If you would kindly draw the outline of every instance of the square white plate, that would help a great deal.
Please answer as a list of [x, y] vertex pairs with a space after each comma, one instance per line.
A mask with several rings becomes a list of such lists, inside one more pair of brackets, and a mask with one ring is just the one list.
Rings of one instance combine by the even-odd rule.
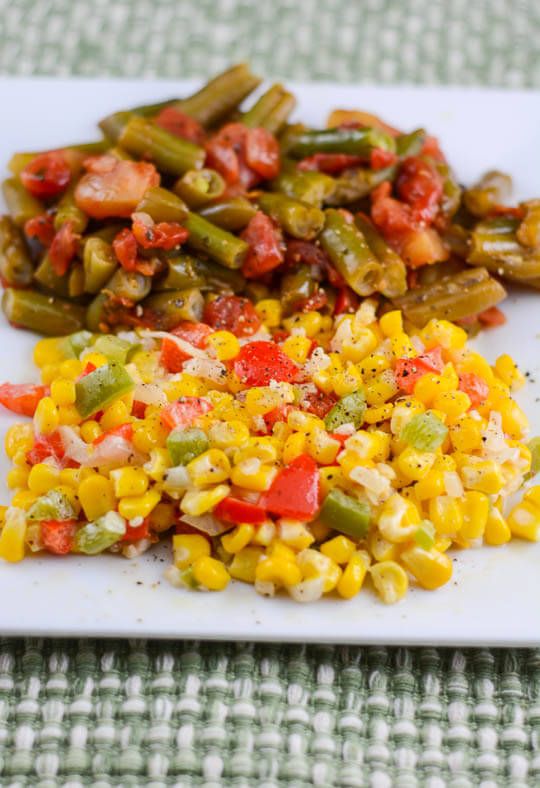
[[[402, 603], [386, 608], [369, 591], [349, 602], [327, 599], [304, 607], [285, 598], [265, 599], [243, 584], [232, 583], [227, 591], [216, 595], [172, 589], [161, 577], [169, 557], [165, 545], [133, 562], [112, 555], [96, 558], [31, 558], [17, 565], [0, 564], [0, 632], [5, 635], [125, 636], [349, 643], [534, 646], [540, 644], [540, 546], [517, 542], [500, 548], [484, 548], [455, 553], [455, 574], [448, 586], [434, 593], [413, 589]], [[408, 129], [424, 126], [438, 138], [461, 179], [468, 184], [489, 168], [501, 169], [514, 175], [517, 198], [540, 196], [540, 149], [538, 139], [540, 96], [534, 93], [450, 88], [377, 88], [320, 84], [291, 86], [299, 98], [298, 117], [314, 125], [323, 124], [328, 111], [336, 107], [358, 107], [378, 113], [397, 126]], [[111, 110], [188, 93], [191, 83], [31, 79], [0, 79], [0, 106], [4, 107], [0, 145], [0, 170], [14, 151], [44, 149], [96, 138], [96, 121]], [[512, 294], [505, 304], [508, 325], [484, 334], [475, 344], [492, 361], [502, 352], [511, 352], [535, 380], [540, 374], [540, 293]], [[0, 317], [0, 381], [22, 382], [36, 379], [30, 358], [35, 336], [10, 328]], [[532, 422], [532, 434], [540, 433], [539, 386], [532, 381], [520, 399]], [[13, 420], [3, 409], [0, 415], [1, 438]], [[4, 480], [8, 462], [0, 459], [0, 478]], [[0, 502], [8, 502], [7, 489], [0, 487]]]

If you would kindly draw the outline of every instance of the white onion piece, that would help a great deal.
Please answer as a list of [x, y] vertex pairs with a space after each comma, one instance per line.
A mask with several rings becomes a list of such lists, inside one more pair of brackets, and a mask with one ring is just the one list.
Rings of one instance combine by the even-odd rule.
[[166, 405], [168, 402], [167, 398], [164, 392], [157, 384], [147, 383], [138, 383], [134, 390], [134, 400], [151, 405]]
[[125, 464], [130, 461], [135, 464], [142, 464], [144, 457], [135, 451], [131, 443], [118, 435], [108, 435], [96, 446], [91, 446], [85, 443], [71, 427], [61, 426], [59, 430], [64, 447], [66, 457], [75, 461], [84, 467], [96, 467], [102, 465], [112, 466]]
[[181, 521], [205, 533], [210, 536], [216, 536], [234, 528], [233, 524], [221, 522], [211, 514], [207, 514], [199, 516], [190, 516], [182, 513]]
[[174, 342], [178, 347], [178, 348], [191, 357], [196, 358], [207, 359], [208, 357], [207, 353], [173, 334], [162, 331], [157, 331], [145, 330], [140, 332], [141, 336], [162, 339], [166, 338]]
[[206, 356], [202, 358], [192, 358], [184, 362], [183, 370], [191, 375], [215, 382], [223, 383], [226, 378], [227, 370], [224, 364], [216, 360], [212, 360]]

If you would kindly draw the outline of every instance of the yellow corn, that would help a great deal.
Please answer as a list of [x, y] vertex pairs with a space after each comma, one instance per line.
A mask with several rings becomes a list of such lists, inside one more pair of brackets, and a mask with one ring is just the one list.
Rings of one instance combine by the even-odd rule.
[[414, 546], [404, 550], [401, 554], [400, 559], [408, 570], [422, 587], [429, 590], [435, 590], [448, 582], [452, 575], [452, 562], [445, 553], [441, 553], [434, 549], [427, 550], [419, 546]]
[[67, 379], [76, 380], [82, 373], [86, 363], [74, 358], [72, 359], [68, 359], [62, 362], [59, 367], [58, 372], [61, 377]]
[[300, 552], [297, 557], [297, 562], [304, 579], [323, 578], [323, 592], [328, 593], [337, 587], [342, 571], [338, 564], [329, 557], [318, 551], [308, 548]]
[[313, 459], [321, 465], [328, 465], [335, 462], [337, 455], [341, 448], [341, 443], [337, 440], [331, 437], [326, 430], [316, 429], [307, 434], [306, 441], [306, 451]]
[[249, 389], [246, 393], [245, 406], [248, 414], [253, 416], [264, 415], [284, 404], [294, 402], [294, 389], [288, 384], [278, 384], [275, 389], [268, 387], [256, 387]]
[[5, 450], [8, 458], [13, 459], [20, 450], [25, 453], [31, 450], [34, 442], [32, 424], [27, 423], [13, 425], [7, 430], [4, 441]]
[[466, 489], [479, 491], [488, 494], [498, 494], [504, 485], [504, 477], [500, 465], [492, 460], [482, 460], [471, 455], [461, 467], [460, 473], [463, 484]]
[[429, 501], [429, 517], [435, 527], [438, 534], [444, 536], [454, 536], [460, 531], [463, 525], [463, 507], [461, 502], [457, 499], [447, 495], [441, 495]]
[[47, 364], [41, 368], [41, 382], [44, 384], [50, 384], [53, 380], [57, 378], [59, 374], [59, 366], [56, 364]]
[[158, 533], [168, 530], [175, 521], [176, 509], [174, 504], [164, 502], [160, 502], [152, 511], [149, 517], [151, 528]]
[[349, 361], [344, 371], [337, 374], [333, 380], [333, 390], [338, 397], [343, 397], [358, 390], [362, 385], [362, 378], [359, 370], [355, 365], [350, 362]]
[[116, 428], [129, 421], [130, 419], [130, 413], [125, 403], [120, 399], [118, 399], [109, 406], [104, 412], [100, 420], [100, 426], [104, 431]]
[[399, 436], [405, 427], [414, 416], [425, 412], [425, 408], [423, 404], [414, 398], [405, 398], [399, 400], [394, 407], [391, 418], [391, 431], [393, 435]]
[[191, 490], [187, 491], [181, 500], [180, 507], [183, 512], [191, 516], [199, 516], [211, 510], [230, 493], [230, 485], [220, 484], [215, 487], [205, 491]]
[[234, 453], [234, 462], [238, 464], [250, 459], [256, 459], [263, 463], [275, 463], [278, 457], [278, 444], [274, 437], [270, 436], [258, 436], [249, 438], [243, 448]]
[[[331, 465], [323, 468], [319, 468], [319, 477], [321, 490], [321, 494], [324, 498], [330, 491], [330, 490], [337, 486], [342, 487], [346, 485], [346, 481], [342, 469], [339, 465]], [[288, 462], [287, 461], [284, 457], [284, 462]]]
[[320, 521], [315, 521], [310, 524], [310, 528], [314, 538], [315, 542], [320, 543], [327, 539], [331, 532], [330, 528]]
[[452, 446], [457, 451], [467, 453], [479, 450], [482, 446], [482, 437], [485, 426], [483, 421], [464, 415], [459, 418], [450, 428], [449, 434]]
[[281, 302], [277, 299], [263, 299], [255, 305], [255, 309], [259, 317], [266, 327], [271, 328], [276, 328], [281, 324], [282, 316], [282, 309]]
[[73, 426], [81, 423], [82, 419], [75, 405], [71, 404], [72, 405], [58, 405], [58, 414], [59, 424], [62, 425]]
[[161, 498], [160, 492], [155, 489], [151, 489], [140, 495], [127, 497], [120, 499], [118, 506], [119, 513], [124, 517], [129, 520], [139, 517], [145, 518], [150, 514], [152, 510], [159, 502]]
[[294, 585], [300, 582], [302, 578], [302, 574], [300, 569], [294, 560], [288, 560], [275, 555], [268, 557], [265, 556], [261, 557], [255, 568], [255, 580], [259, 582], [272, 583], [278, 587]]
[[74, 381], [69, 379], [58, 378], [51, 382], [51, 397], [57, 406], [70, 405], [75, 403], [76, 398], [75, 385]]
[[256, 577], [256, 569], [263, 553], [262, 549], [254, 546], [248, 546], [236, 553], [229, 567], [230, 574], [233, 578], [244, 582], [254, 584]]
[[344, 564], [348, 563], [355, 552], [356, 546], [352, 540], [343, 535], [339, 535], [322, 544], [320, 548], [321, 553], [325, 555], [337, 564]]
[[534, 485], [525, 492], [524, 496], [524, 500], [528, 501], [534, 504], [540, 508], [540, 485]]
[[80, 431], [81, 436], [86, 443], [91, 443], [102, 434], [102, 430], [98, 422], [94, 420], [89, 420], [84, 422], [81, 426]]
[[148, 476], [142, 468], [136, 468], [127, 466], [110, 471], [110, 477], [114, 484], [114, 491], [117, 498], [122, 498], [143, 495], [148, 488]]
[[511, 439], [521, 439], [527, 433], [529, 426], [528, 420], [525, 414], [516, 401], [509, 397], [500, 404], [500, 410], [502, 417], [502, 425], [504, 432], [508, 434]]
[[164, 389], [167, 399], [171, 402], [185, 396], [193, 396], [197, 397], [206, 394], [207, 388], [203, 381], [188, 373], [183, 372], [179, 375], [177, 380], [171, 381]]
[[377, 407], [373, 407], [367, 408], [364, 414], [364, 421], [368, 424], [373, 425], [391, 418], [394, 406], [392, 403], [386, 403]]
[[370, 561], [369, 554], [365, 551], [357, 551], [352, 554], [344, 569], [341, 576], [338, 581], [336, 589], [338, 594], [345, 599], [350, 599], [357, 595], [361, 589], [369, 567]]
[[307, 336], [295, 335], [291, 335], [283, 342], [282, 349], [283, 351], [290, 359], [299, 364], [304, 364], [308, 358], [312, 345], [312, 341]]
[[397, 465], [401, 473], [407, 478], [412, 481], [419, 481], [427, 475], [435, 462], [435, 454], [431, 452], [423, 452], [418, 450], [411, 446], [409, 446], [400, 454], [397, 460]]
[[95, 474], [81, 481], [78, 491], [79, 500], [86, 517], [89, 521], [93, 521], [108, 512], [116, 509], [116, 498], [114, 494], [114, 485], [110, 480], [99, 474]]
[[29, 475], [29, 470], [28, 466], [15, 466], [8, 472], [6, 480], [8, 488], [13, 490], [26, 488]]
[[411, 342], [409, 337], [405, 332], [401, 331], [394, 334], [390, 340], [391, 351], [394, 358], [416, 358], [417, 352]]
[[416, 496], [419, 501], [426, 501], [432, 498], [445, 494], [446, 488], [444, 478], [444, 472], [433, 467], [424, 477], [424, 478], [417, 482], [414, 489]]
[[135, 422], [133, 426], [133, 444], [138, 451], [145, 453], [149, 453], [153, 448], [165, 446], [167, 436], [167, 432], [163, 427], [158, 417], [151, 414], [143, 420]]
[[352, 340], [344, 340], [341, 350], [341, 355], [344, 360], [356, 363], [363, 361], [377, 346], [378, 340], [374, 331], [367, 327], [360, 327], [353, 331]]
[[61, 484], [71, 487], [76, 490], [78, 490], [78, 488], [83, 479], [88, 478], [96, 473], [93, 469], [81, 467], [76, 469], [70, 468], [61, 469], [59, 476], [59, 480]]
[[172, 544], [174, 557], [173, 561], [175, 566], [180, 569], [184, 569], [188, 567], [201, 557], [210, 555], [210, 541], [205, 537], [198, 534], [178, 534], [173, 536]]
[[226, 449], [234, 447], [241, 447], [248, 441], [250, 436], [249, 429], [245, 423], [239, 420], [233, 420], [228, 422], [224, 421], [218, 421], [213, 423], [209, 428], [208, 435], [211, 447], [219, 449]]
[[471, 401], [468, 395], [462, 391], [448, 391], [442, 393], [434, 399], [433, 404], [434, 408], [443, 412], [447, 417], [447, 423], [450, 425], [454, 424], [460, 417], [470, 409], [471, 405]]
[[538, 541], [540, 538], [540, 509], [532, 500], [523, 500], [512, 509], [506, 519], [512, 535], [531, 541]]
[[382, 601], [388, 604], [392, 604], [398, 601], [405, 596], [408, 588], [408, 579], [406, 574], [402, 567], [394, 561], [385, 561], [374, 564], [370, 569], [370, 575], [375, 588]]
[[432, 319], [428, 323], [420, 333], [420, 336], [426, 347], [427, 351], [439, 345], [448, 350], [459, 350], [464, 347], [467, 340], [467, 334], [463, 329], [448, 321], [444, 320]]
[[411, 540], [419, 526], [421, 519], [420, 515], [415, 505], [412, 501], [406, 499], [396, 492], [384, 503], [379, 515], [378, 528], [383, 538], [389, 542], [394, 543], [406, 542]]
[[255, 529], [253, 525], [249, 524], [240, 524], [231, 531], [222, 536], [221, 543], [224, 549], [229, 553], [233, 554], [237, 553], [247, 546], [251, 541], [254, 535]]
[[498, 508], [492, 506], [489, 513], [486, 524], [484, 534], [484, 540], [488, 545], [497, 546], [507, 543], [512, 537], [511, 531], [506, 521]]
[[57, 429], [59, 425], [59, 419], [57, 407], [51, 397], [44, 397], [39, 401], [33, 418], [34, 428], [37, 434], [49, 435]]
[[222, 482], [228, 479], [231, 471], [229, 459], [224, 452], [218, 449], [209, 449], [190, 462], [186, 467], [192, 481], [197, 487], [201, 487]]
[[369, 534], [367, 539], [369, 551], [375, 560], [380, 562], [396, 560], [399, 555], [400, 549], [397, 543], [392, 543], [385, 539], [377, 529], [372, 529]]
[[11, 498], [11, 506], [15, 508], [19, 508], [27, 511], [37, 498], [36, 494], [28, 490], [20, 490]]
[[32, 467], [28, 475], [27, 485], [30, 490], [38, 495], [46, 493], [59, 482], [60, 473], [56, 467], [43, 463], [38, 463]]
[[230, 580], [230, 576], [224, 564], [220, 561], [209, 556], [202, 556], [195, 561], [192, 568], [195, 581], [200, 585], [212, 591], [220, 591], [226, 588]]
[[458, 534], [466, 540], [479, 538], [483, 536], [486, 527], [490, 506], [489, 498], [484, 493], [476, 491], [466, 491], [462, 499], [463, 515], [463, 524]]
[[384, 371], [390, 369], [391, 366], [389, 358], [380, 353], [371, 353], [359, 363], [358, 367], [362, 378], [368, 382]]
[[519, 390], [525, 383], [525, 377], [521, 372], [512, 358], [507, 354], [503, 354], [497, 358], [494, 369], [499, 378], [512, 390]]
[[171, 462], [169, 453], [167, 449], [159, 447], [151, 450], [149, 461], [144, 465], [144, 469], [151, 479], [157, 482], [162, 482], [166, 472], [171, 466]]
[[34, 363], [41, 368], [48, 364], [60, 364], [65, 358], [66, 354], [63, 346], [65, 341], [64, 338], [58, 338], [47, 338], [39, 340], [34, 347], [33, 356]]
[[257, 458], [249, 458], [235, 465], [232, 469], [230, 475], [232, 483], [237, 486], [250, 490], [262, 492], [268, 489], [276, 475], [277, 471], [275, 467], [261, 463]]
[[278, 534], [280, 541], [295, 550], [302, 550], [308, 548], [314, 541], [314, 537], [305, 523], [290, 519], [282, 518], [278, 523]]
[[273, 521], [267, 520], [260, 524], [257, 528], [252, 539], [253, 544], [267, 547], [274, 541], [276, 534], [276, 527]]
[[103, 354], [99, 352], [94, 352], [84, 353], [82, 360], [85, 366], [88, 364], [92, 364], [96, 367], [106, 366], [109, 362], [107, 357]]
[[319, 312], [313, 311], [302, 313], [297, 313], [290, 317], [283, 320], [283, 324], [286, 330], [292, 333], [296, 329], [302, 329], [305, 333], [306, 337], [312, 338], [320, 331], [322, 324], [322, 317]]
[[19, 509], [12, 508], [7, 510], [4, 522], [0, 536], [0, 557], [9, 562], [16, 562], [20, 561], [24, 558], [25, 550], [25, 540], [27, 524], [24, 512]]
[[398, 387], [392, 370], [384, 370], [381, 374], [370, 380], [365, 389], [366, 403], [372, 407], [379, 407], [383, 405], [398, 393]]
[[388, 312], [381, 317], [379, 321], [379, 326], [384, 336], [390, 338], [401, 333], [403, 329], [403, 325], [402, 314], [400, 310], [395, 310]]
[[297, 457], [306, 452], [306, 437], [301, 431], [290, 435], [286, 440], [283, 449], [283, 455], [282, 455], [284, 464], [288, 464]]
[[236, 336], [231, 332], [224, 330], [220, 330], [214, 332], [208, 336], [207, 343], [209, 347], [213, 349], [216, 357], [220, 361], [225, 361], [230, 360], [237, 356], [240, 351], [240, 344]]

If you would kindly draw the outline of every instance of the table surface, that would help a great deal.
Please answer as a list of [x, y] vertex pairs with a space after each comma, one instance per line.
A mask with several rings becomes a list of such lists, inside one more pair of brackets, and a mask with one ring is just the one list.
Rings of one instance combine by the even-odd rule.
[[[540, 651], [330, 647], [179, 642], [14, 640], [0, 641], [0, 785], [5, 786], [140, 786], [289, 786], [375, 786], [524, 786], [540, 784]], [[273, 0], [269, 3], [247, 0], [96, 0], [90, 5], [82, 0], [0, 0], [0, 74], [29, 74], [179, 78], [209, 75], [243, 58], [264, 74], [299, 80], [335, 80], [343, 82], [492, 85], [502, 87], [540, 87], [540, 5], [532, 0], [451, 0]]]

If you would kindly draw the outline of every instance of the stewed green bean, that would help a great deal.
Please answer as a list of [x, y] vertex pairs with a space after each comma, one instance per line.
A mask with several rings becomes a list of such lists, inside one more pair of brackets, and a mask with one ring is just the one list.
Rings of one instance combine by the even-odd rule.
[[33, 275], [33, 265], [20, 230], [9, 217], [4, 216], [0, 218], [0, 276], [8, 286], [17, 287], [24, 287], [31, 283]]

